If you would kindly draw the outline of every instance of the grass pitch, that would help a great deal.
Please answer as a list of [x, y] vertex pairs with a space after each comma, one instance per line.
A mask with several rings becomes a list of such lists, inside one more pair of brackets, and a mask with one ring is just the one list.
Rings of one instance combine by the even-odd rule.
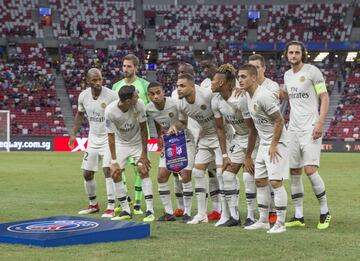
[[[110, 243], [51, 248], [43, 248], [15, 245], [0, 244], [0, 260], [151, 260], [301, 260], [360, 260], [360, 227], [359, 223], [360, 207], [359, 186], [360, 188], [359, 154], [347, 154], [323, 153], [320, 172], [325, 182], [332, 219], [330, 228], [323, 231], [316, 230], [319, 214], [318, 204], [308, 181], [304, 176], [305, 196], [304, 208], [306, 227], [290, 229], [285, 233], [277, 235], [269, 235], [264, 231], [246, 231], [240, 227], [226, 228], [215, 228], [213, 223], [190, 226], [178, 222], [164, 223], [155, 222], [151, 224], [151, 239]], [[74, 215], [88, 203], [84, 190], [80, 166], [82, 153], [11, 152], [0, 154], [0, 222], [8, 222], [60, 215]], [[156, 179], [157, 173], [158, 154], [151, 154], [152, 168], [151, 174], [153, 182], [155, 211], [157, 218], [163, 211], [157, 191]], [[104, 177], [100, 171], [96, 176], [98, 187], [98, 198], [103, 211], [106, 206]], [[243, 187], [241, 183], [240, 209], [242, 220], [245, 219], [245, 201]], [[127, 174], [131, 194], [133, 197], [133, 174]], [[290, 196], [288, 218], [294, 214]], [[194, 196], [193, 203], [193, 213], [195, 213], [196, 201]], [[289, 182], [285, 181], [288, 193], [290, 193]], [[137, 216], [133, 220], [141, 222], [142, 218]], [[90, 216], [99, 218], [101, 213]]]

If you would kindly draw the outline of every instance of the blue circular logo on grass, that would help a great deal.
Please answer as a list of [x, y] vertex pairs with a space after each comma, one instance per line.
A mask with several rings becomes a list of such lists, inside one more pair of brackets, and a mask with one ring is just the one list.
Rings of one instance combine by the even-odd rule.
[[66, 232], [70, 232], [86, 230], [95, 228], [99, 226], [99, 224], [95, 222], [91, 221], [77, 220], [57, 220], [55, 221], [39, 221], [24, 223], [13, 225], [7, 228], [8, 231], [22, 233], [51, 233]]

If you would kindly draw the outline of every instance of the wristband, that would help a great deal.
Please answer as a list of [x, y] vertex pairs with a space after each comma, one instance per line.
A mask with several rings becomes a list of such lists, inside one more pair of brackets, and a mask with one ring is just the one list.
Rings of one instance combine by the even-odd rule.
[[223, 158], [227, 158], [228, 156], [228, 154], [226, 153], [222, 155]]
[[117, 164], [117, 159], [113, 160], [112, 158], [111, 163], [112, 164]]

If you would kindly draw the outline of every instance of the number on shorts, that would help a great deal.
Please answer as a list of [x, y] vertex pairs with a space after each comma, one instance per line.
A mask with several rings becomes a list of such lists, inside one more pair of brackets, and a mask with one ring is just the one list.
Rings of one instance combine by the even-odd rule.
[[87, 161], [88, 157], [88, 152], [85, 152], [84, 160]]
[[235, 145], [234, 145], [229, 148], [229, 149], [232, 154], [234, 151]]

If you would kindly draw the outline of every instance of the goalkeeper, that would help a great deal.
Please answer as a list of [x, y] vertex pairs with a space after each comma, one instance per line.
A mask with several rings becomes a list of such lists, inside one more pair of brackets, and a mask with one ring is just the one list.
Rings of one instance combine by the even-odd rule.
[[[113, 85], [112, 90], [118, 93], [122, 86], [127, 85], [133, 85], [136, 89], [138, 93], [139, 97], [144, 103], [146, 106], [149, 102], [148, 97], [148, 93], [147, 89], [149, 82], [142, 78], [136, 75], [137, 67], [139, 63], [139, 59], [133, 54], [129, 54], [124, 56], [122, 60], [123, 62], [122, 69], [124, 76], [124, 78]], [[142, 184], [138, 169], [136, 165], [133, 158], [128, 158], [128, 165], [132, 166], [135, 177], [135, 202], [133, 212], [136, 215], [140, 215], [144, 213], [141, 209], [142, 188]], [[124, 184], [127, 192], [128, 190], [126, 184], [126, 180], [125, 171], [122, 174], [122, 180]], [[130, 196], [128, 197], [129, 203], [131, 202]]]

